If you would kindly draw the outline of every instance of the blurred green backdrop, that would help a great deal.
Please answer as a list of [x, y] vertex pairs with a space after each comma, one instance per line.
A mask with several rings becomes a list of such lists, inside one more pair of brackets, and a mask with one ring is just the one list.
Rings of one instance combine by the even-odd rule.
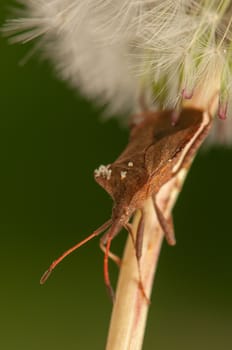
[[[98, 247], [98, 240], [93, 241], [68, 258], [55, 272], [44, 286], [39, 286], [39, 278], [51, 261], [66, 249], [84, 237], [110, 217], [111, 209], [111, 200], [93, 180], [93, 171], [99, 164], [113, 161], [126, 144], [128, 133], [118, 125], [117, 120], [101, 121], [100, 111], [56, 78], [50, 65], [35, 57], [22, 67], [18, 64], [30, 47], [10, 46], [1, 37], [0, 42], [0, 101], [1, 107], [0, 130], [0, 233], [1, 260], [0, 319], [0, 348], [5, 350], [104, 349], [111, 308], [104, 286], [102, 272], [102, 254]], [[165, 243], [162, 250], [148, 321], [144, 349], [213, 350], [232, 349], [232, 253], [231, 203], [232, 195], [232, 150], [222, 149], [213, 149], [198, 156], [174, 212], [174, 216], [178, 245], [172, 249]], [[125, 241], [125, 232], [115, 240], [114, 250], [121, 252]], [[6, 3], [9, 9], [9, 1], [1, 1], [0, 9], [1, 23], [6, 15]], [[112, 264], [112, 276], [116, 283], [117, 270]]]

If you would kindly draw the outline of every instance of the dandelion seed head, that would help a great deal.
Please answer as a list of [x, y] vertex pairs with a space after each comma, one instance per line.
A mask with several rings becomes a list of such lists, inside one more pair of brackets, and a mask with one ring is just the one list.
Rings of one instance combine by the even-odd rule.
[[[145, 95], [151, 108], [179, 108], [185, 99], [190, 99], [197, 92], [204, 104], [211, 97], [213, 86], [218, 93], [218, 115], [228, 114], [227, 123], [232, 119], [232, 8], [230, 0], [116, 0], [17, 0], [21, 5], [14, 19], [8, 21], [3, 29], [11, 38], [13, 42], [25, 42], [38, 38], [38, 45], [43, 52], [44, 57], [51, 59], [60, 77], [88, 97], [107, 107], [109, 113], [137, 111], [140, 93]], [[226, 132], [223, 133], [232, 140], [232, 135]]]

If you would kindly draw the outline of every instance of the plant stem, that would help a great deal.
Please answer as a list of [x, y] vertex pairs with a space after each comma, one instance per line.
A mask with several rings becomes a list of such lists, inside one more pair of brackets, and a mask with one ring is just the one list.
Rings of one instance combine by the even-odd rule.
[[[142, 294], [138, 282], [138, 267], [135, 255], [135, 249], [129, 236], [122, 261], [116, 294], [115, 303], [113, 309], [108, 338], [107, 343], [106, 350], [140, 350], [142, 346], [146, 322], [147, 314], [149, 307], [148, 303]], [[153, 281], [157, 266], [161, 247], [163, 239], [163, 233], [155, 213], [152, 199], [150, 197], [145, 204], [144, 211], [145, 221], [143, 247], [143, 251], [140, 264], [143, 285], [147, 297], [150, 297]], [[181, 189], [187, 171], [184, 168], [178, 175], [162, 187], [157, 196], [157, 203], [166, 217], [170, 217], [172, 208]], [[137, 213], [133, 222], [134, 233], [136, 231], [139, 220], [139, 213]]]

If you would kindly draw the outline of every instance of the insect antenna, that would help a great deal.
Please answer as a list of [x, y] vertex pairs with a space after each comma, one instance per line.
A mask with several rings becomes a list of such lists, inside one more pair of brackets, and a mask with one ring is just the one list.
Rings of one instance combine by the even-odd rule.
[[58, 258], [54, 261], [52, 263], [42, 276], [40, 280], [40, 284], [44, 284], [52, 272], [59, 263], [66, 257], [70, 254], [77, 249], [82, 246], [93, 238], [97, 236], [107, 229], [111, 224], [112, 222], [111, 218], [91, 234], [80, 242], [75, 245], [66, 251]]

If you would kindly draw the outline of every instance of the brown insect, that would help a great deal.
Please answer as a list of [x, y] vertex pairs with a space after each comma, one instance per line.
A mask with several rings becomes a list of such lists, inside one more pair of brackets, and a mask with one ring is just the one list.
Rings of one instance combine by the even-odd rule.
[[112, 239], [116, 236], [123, 227], [131, 234], [131, 227], [129, 220], [136, 210], [140, 209], [142, 214], [134, 242], [135, 252], [139, 269], [139, 261], [142, 254], [143, 230], [144, 224], [143, 209], [144, 203], [148, 198], [152, 197], [156, 214], [167, 241], [171, 245], [175, 245], [175, 237], [171, 217], [166, 219], [156, 202], [156, 196], [163, 185], [173, 178], [183, 167], [187, 167], [192, 160], [195, 153], [207, 135], [211, 125], [211, 120], [209, 113], [199, 110], [188, 108], [184, 108], [180, 114], [178, 119], [174, 124], [172, 119], [173, 111], [153, 112], [145, 112], [141, 114], [142, 122], [132, 127], [129, 142], [125, 149], [115, 162], [106, 166], [101, 166], [95, 170], [95, 178], [98, 184], [102, 186], [109, 194], [112, 198], [114, 202], [111, 219], [106, 222], [89, 236], [82, 241], [65, 252], [56, 260], [51, 265], [41, 278], [41, 283], [45, 282], [54, 268], [69, 254], [93, 238], [106, 231], [100, 241], [100, 245], [104, 252], [104, 275], [105, 283], [112, 297], [113, 293], [108, 272], [108, 258], [110, 257], [118, 263], [120, 259], [110, 252], [110, 247]]

